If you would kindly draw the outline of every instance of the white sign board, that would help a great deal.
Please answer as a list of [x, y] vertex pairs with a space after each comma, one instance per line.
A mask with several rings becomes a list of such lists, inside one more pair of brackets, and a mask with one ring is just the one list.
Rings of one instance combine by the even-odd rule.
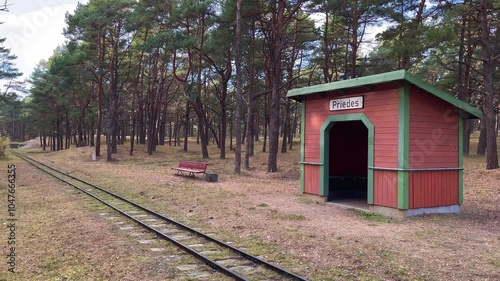
[[363, 108], [363, 96], [358, 96], [360, 97], [354, 97], [338, 99], [330, 100], [330, 111], [346, 110]]

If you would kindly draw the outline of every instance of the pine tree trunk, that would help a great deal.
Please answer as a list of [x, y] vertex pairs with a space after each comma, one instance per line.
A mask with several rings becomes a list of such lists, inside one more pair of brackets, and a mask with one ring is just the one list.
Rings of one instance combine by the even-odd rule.
[[463, 135], [461, 136], [463, 139], [463, 148], [462, 152], [464, 156], [468, 156], [470, 153], [470, 138], [471, 132], [470, 128], [472, 123], [471, 122], [470, 120], [466, 119], [465, 119], [463, 123]]
[[480, 0], [481, 35], [483, 74], [484, 79], [483, 82], [484, 91], [483, 104], [483, 111], [486, 130], [486, 169], [495, 169], [499, 168], [497, 143], [496, 126], [496, 117], [494, 103], [493, 75], [495, 68], [495, 63], [492, 58], [492, 50], [490, 49], [492, 45], [490, 41], [490, 28], [488, 24], [488, 18], [486, 0]]
[[172, 121], [169, 121], [168, 132], [168, 136], [169, 140], [168, 142], [169, 146], [172, 146], [172, 140], [173, 132], [172, 125]]
[[106, 131], [106, 146], [107, 150], [106, 157], [106, 161], [112, 161], [112, 143], [111, 139], [112, 137], [112, 130], [111, 132], [109, 128]]
[[264, 125], [263, 142], [262, 152], [266, 152], [267, 146], [268, 127], [268, 122], [265, 122]]
[[[261, 118], [259, 118], [259, 116], [255, 116], [255, 113], [254, 115], [254, 129], [253, 127], [254, 142], [258, 142], [260, 137], [261, 123], [260, 125]], [[255, 119], [255, 117], [257, 117], [257, 119]]]
[[294, 117], [292, 126], [291, 126], [292, 128], [290, 136], [290, 142], [289, 149], [292, 150], [293, 144], [293, 140], [295, 136], [296, 138], [297, 129], [298, 125], [298, 118], [299, 112], [297, 104], [295, 103]]
[[92, 123], [89, 133], [90, 146], [95, 146], [96, 144], [94, 140], [94, 123]]
[[84, 141], [83, 126], [83, 122], [81, 119], [78, 123], [77, 131], [78, 137], [78, 141], [76, 138], [75, 140], [76, 146], [79, 147], [83, 147], [84, 145]]
[[140, 108], [139, 115], [138, 120], [137, 118], [138, 124], [138, 129], [137, 127], [138, 133], [138, 144], [145, 145], [146, 143], [146, 134], [145, 117], [146, 115], [143, 108]]
[[483, 121], [481, 121], [481, 125], [480, 132], [477, 149], [477, 155], [485, 155], [486, 153], [486, 126], [485, 126]]
[[[458, 94], [458, 98], [464, 102], [468, 102], [469, 97], [468, 96], [468, 84], [467, 79], [468, 75], [466, 72], [469, 68], [466, 66], [465, 55], [466, 50], [465, 45], [465, 33], [467, 25], [467, 19], [465, 13], [462, 17], [462, 21], [460, 29], [460, 44], [458, 56], [457, 84], [459, 87]], [[465, 119], [463, 125], [463, 135], [458, 137], [462, 137], [463, 141], [463, 155], [469, 155], [470, 151], [470, 134], [471, 130], [469, 129], [471, 124], [469, 120]]]
[[241, 60], [241, 47], [240, 49], [241, 41], [241, 0], [237, 0], [236, 33], [236, 54], [235, 58], [236, 74], [236, 124], [236, 141], [235, 150], [234, 171], [237, 175], [241, 173], [241, 162], [242, 142], [242, 131], [241, 127], [242, 119], [241, 112], [243, 100], [242, 98], [243, 92], [242, 94]]
[[117, 135], [117, 127], [115, 126], [114, 125], [114, 129], [112, 133], [112, 152], [113, 154], [117, 153], [117, 143], [118, 145], [117, 137], [118, 133]]
[[71, 138], [71, 125], [69, 119], [69, 112], [66, 112], [65, 117], [65, 149], [69, 149], [70, 148]]
[[281, 153], [286, 153], [287, 151], [287, 147], [289, 138], [290, 124], [290, 112], [289, 114], [290, 108], [290, 101], [288, 98], [285, 103], [285, 108], [283, 126], [283, 137], [282, 142]]
[[97, 127], [96, 134], [95, 147], [96, 157], [100, 156], [101, 139], [102, 131], [102, 125], [103, 113], [102, 109], [103, 97], [103, 92], [102, 87], [99, 87], [98, 109], [98, 114]]
[[206, 115], [202, 104], [201, 99], [199, 96], [196, 98], [196, 102], [198, 118], [199, 122], [198, 123], [201, 142], [202, 158], [205, 159], [209, 158], [208, 149], [208, 143], [207, 124]]
[[269, 143], [268, 172], [278, 172], [277, 158], [279, 142], [280, 112], [280, 100], [281, 96], [280, 92], [282, 75], [281, 70], [282, 50], [284, 31], [284, 20], [285, 0], [278, 0], [278, 6], [272, 26], [273, 42], [272, 55], [272, 88], [270, 110], [269, 135]]
[[222, 86], [221, 101], [220, 99], [221, 105], [220, 103], [221, 109], [221, 115], [220, 120], [221, 124], [220, 135], [219, 140], [220, 138], [220, 159], [225, 159], [226, 157], [226, 145], [227, 123], [227, 106], [226, 102], [227, 94], [227, 88], [228, 86], [226, 81]]
[[101, 138], [102, 132], [103, 108], [104, 96], [104, 76], [102, 66], [104, 62], [105, 54], [105, 40], [104, 35], [99, 35], [98, 38], [97, 50], [98, 54], [98, 95], [98, 115], [96, 137], [95, 148], [96, 156], [99, 157], [100, 155]]
[[87, 126], [84, 126], [85, 130], [84, 128], [83, 137], [83, 146], [89, 146], [88, 137], [89, 130]]
[[117, 111], [116, 113], [117, 107], [117, 98], [111, 92], [108, 107], [108, 117], [106, 129], [106, 136], [107, 154], [106, 161], [112, 161], [112, 155], [116, 149], [116, 125]]
[[497, 112], [496, 123], [497, 124], [496, 131], [496, 135], [498, 136], [500, 129], [500, 104], [497, 108]]
[[131, 113], [131, 127], [130, 142], [130, 146], [129, 155], [132, 156], [133, 154], [134, 148], [134, 144], [136, 125], [135, 103], [135, 94], [133, 94], [132, 104]]
[[189, 126], [190, 108], [189, 103], [186, 103], [186, 109], [184, 127], [184, 144], [183, 151], [187, 152], [188, 150], [188, 144]]
[[351, 51], [351, 55], [350, 59], [351, 69], [350, 78], [357, 78], [357, 62], [358, 40], [359, 16], [358, 11], [358, 0], [354, 0], [352, 5], [355, 7], [354, 10], [352, 26], [353, 28], [352, 32]]
[[61, 119], [57, 118], [56, 123], [56, 136], [55, 134], [56, 140], [56, 149], [54, 150], [59, 151], [61, 150], [61, 143], [59, 135], [60, 137], [60, 120]]
[[253, 156], [253, 149], [254, 141], [252, 133], [253, 133], [253, 126], [254, 126], [253, 122], [254, 118], [253, 107], [253, 99], [250, 98], [252, 91], [250, 91], [250, 92], [247, 104], [247, 118], [246, 139], [245, 153], [244, 164], [244, 168], [247, 170], [251, 169], [250, 168], [250, 157]]
[[255, 93], [255, 34], [255, 20], [251, 26], [251, 37], [250, 56], [249, 83], [249, 89], [247, 99], [247, 113], [246, 142], [245, 150], [244, 167], [246, 170], [250, 170], [250, 157], [254, 155], [254, 142], [255, 144], [254, 135], [254, 128], [255, 114], [253, 109], [255, 100], [253, 96]]

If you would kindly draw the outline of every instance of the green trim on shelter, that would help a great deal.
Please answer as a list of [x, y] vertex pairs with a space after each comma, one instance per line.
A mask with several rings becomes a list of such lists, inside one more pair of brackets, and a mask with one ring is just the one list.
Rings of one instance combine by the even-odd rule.
[[398, 105], [398, 151], [397, 168], [392, 168], [397, 170], [397, 209], [406, 210], [410, 208], [409, 200], [410, 174], [410, 138], [410, 95], [420, 94], [412, 91], [417, 87], [455, 107], [458, 114], [458, 194], [458, 204], [463, 204], [463, 143], [464, 119], [482, 118], [482, 111], [434, 87], [417, 77], [404, 70], [391, 72], [307, 87], [288, 91], [287, 97], [294, 99], [301, 102], [301, 128], [300, 169], [301, 173], [300, 180], [301, 191], [305, 193], [305, 164], [319, 165], [319, 195], [324, 197], [329, 195], [330, 131], [335, 122], [362, 121], [368, 130], [368, 155], [367, 204], [374, 205], [374, 141], [375, 129], [373, 124], [364, 113], [329, 115], [320, 128], [320, 163], [305, 163], [305, 153], [306, 99], [305, 95], [315, 95], [322, 96], [326, 93], [347, 94], [349, 89], [359, 88], [364, 89], [372, 94], [378, 94], [371, 86], [383, 84], [397, 86], [399, 90]]
[[305, 123], [306, 125], [305, 118], [305, 111], [306, 106], [305, 105], [305, 101], [302, 101], [301, 106], [300, 104], [301, 116], [301, 128], [300, 126], [301, 131], [301, 135], [300, 156], [300, 184], [301, 192], [304, 193], [305, 191], [305, 170], [303, 162], [305, 161]]
[[324, 122], [320, 130], [320, 162], [324, 164], [320, 166], [320, 196], [328, 196], [329, 190], [328, 191], [329, 185], [329, 165], [330, 149], [329, 145], [330, 137], [329, 131], [335, 122], [360, 121], [365, 125], [368, 130], [368, 161], [367, 166], [368, 171], [367, 186], [368, 191], [367, 200], [368, 204], [373, 204], [374, 197], [373, 182], [373, 169], [368, 168], [373, 166], [374, 160], [374, 126], [369, 119], [364, 113], [358, 113], [354, 114], [350, 114], [330, 115]]
[[353, 79], [339, 81], [318, 85], [296, 89], [288, 91], [287, 97], [296, 99], [302, 96], [313, 94], [318, 94], [331, 91], [341, 91], [345, 89], [360, 87], [368, 87], [372, 85], [394, 82], [406, 81], [413, 85], [422, 89], [459, 109], [461, 117], [468, 119], [482, 118], [482, 111], [450, 95], [443, 91], [436, 88], [419, 78], [411, 74], [405, 70], [399, 70], [391, 72], [361, 77]]
[[[463, 135], [463, 118], [458, 117], [458, 158], [458, 167], [463, 167], [463, 140], [464, 142]], [[463, 204], [463, 169], [458, 170], [458, 204], [461, 205]]]
[[398, 168], [403, 170], [398, 172], [398, 209], [408, 209], [409, 205], [409, 174], [407, 170], [409, 167], [409, 136], [410, 120], [409, 122], [410, 114], [410, 84], [406, 82], [403, 82], [399, 89], [398, 126]]

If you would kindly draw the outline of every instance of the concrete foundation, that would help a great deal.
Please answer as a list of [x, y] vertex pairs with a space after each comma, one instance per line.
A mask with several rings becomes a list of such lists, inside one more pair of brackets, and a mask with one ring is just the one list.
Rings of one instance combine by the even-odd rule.
[[461, 210], [461, 206], [459, 205], [443, 206], [427, 208], [412, 209], [404, 210], [396, 209], [387, 207], [371, 205], [369, 208], [369, 211], [380, 214], [385, 216], [398, 218], [402, 218], [420, 215], [427, 214], [458, 214]]
[[359, 210], [360, 211], [367, 211], [379, 214], [384, 216], [396, 218], [403, 218], [427, 214], [457, 214], [461, 212], [461, 205], [439, 206], [437, 207], [423, 208], [402, 210], [398, 209], [381, 206], [364, 204], [359, 204], [359, 200], [349, 200], [335, 201], [331, 202], [326, 199], [328, 197], [311, 194], [303, 193], [304, 197], [305, 197], [317, 203], [326, 203], [343, 208]]

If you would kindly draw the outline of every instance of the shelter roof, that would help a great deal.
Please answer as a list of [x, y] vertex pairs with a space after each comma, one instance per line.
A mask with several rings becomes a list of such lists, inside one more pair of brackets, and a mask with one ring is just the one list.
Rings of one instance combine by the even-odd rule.
[[469, 119], [482, 118], [482, 111], [429, 84], [421, 79], [411, 74], [405, 70], [396, 71], [379, 74], [334, 82], [295, 89], [289, 90], [286, 97], [301, 100], [303, 96], [314, 94], [319, 94], [332, 91], [340, 91], [352, 88], [365, 87], [372, 85], [394, 82], [398, 83], [407, 82], [417, 87], [458, 108], [462, 117]]

